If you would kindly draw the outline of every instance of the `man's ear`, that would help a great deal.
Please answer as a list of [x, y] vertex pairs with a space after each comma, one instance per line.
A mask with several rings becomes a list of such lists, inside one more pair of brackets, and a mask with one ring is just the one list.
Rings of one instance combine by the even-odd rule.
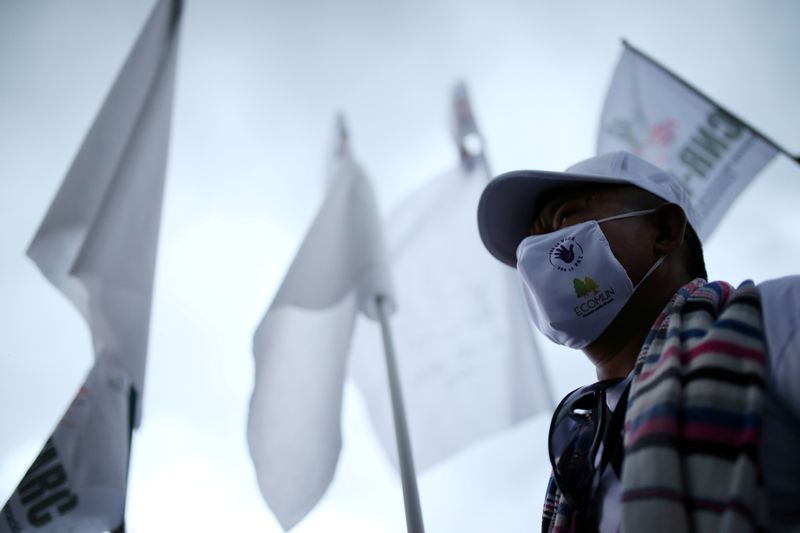
[[676, 251], [680, 247], [683, 242], [687, 223], [686, 215], [681, 207], [674, 203], [667, 203], [658, 207], [653, 214], [656, 230], [656, 238], [654, 244], [654, 252], [656, 256], [664, 256]]

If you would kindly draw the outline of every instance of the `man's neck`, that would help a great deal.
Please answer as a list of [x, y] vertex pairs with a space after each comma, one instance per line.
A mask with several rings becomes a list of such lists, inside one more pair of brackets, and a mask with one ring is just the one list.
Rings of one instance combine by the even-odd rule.
[[584, 353], [595, 366], [598, 380], [626, 377], [633, 369], [644, 342], [656, 318], [679, 288], [690, 280], [682, 279], [673, 281], [653, 279], [644, 284], [632, 297], [612, 323], [595, 342], [583, 349]]

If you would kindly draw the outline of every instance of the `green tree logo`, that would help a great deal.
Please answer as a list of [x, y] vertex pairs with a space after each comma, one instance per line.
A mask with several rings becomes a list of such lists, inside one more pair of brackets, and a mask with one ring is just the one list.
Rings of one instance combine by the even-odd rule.
[[574, 278], [573, 283], [574, 289], [577, 297], [585, 297], [591, 292], [596, 294], [599, 287], [597, 283], [591, 278], [587, 276], [582, 281], [578, 278]]

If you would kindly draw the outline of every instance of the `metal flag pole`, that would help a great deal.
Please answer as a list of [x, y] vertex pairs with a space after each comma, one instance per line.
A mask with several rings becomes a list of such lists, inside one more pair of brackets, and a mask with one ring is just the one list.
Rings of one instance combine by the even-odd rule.
[[[453, 95], [453, 134], [458, 148], [462, 166], [468, 172], [479, 165], [483, 170], [486, 180], [491, 180], [494, 175], [487, 158], [485, 140], [477, 125], [472, 109], [466, 86], [463, 82], [458, 82], [454, 88]], [[536, 338], [532, 329], [528, 326], [523, 334], [525, 341], [530, 343], [536, 356], [534, 362], [540, 375], [544, 377], [542, 381], [544, 390], [543, 394], [547, 399], [550, 409], [556, 408], [557, 402], [552, 389]], [[526, 312], [520, 302], [518, 285], [512, 276], [506, 276], [507, 300], [514, 310], [522, 313]]]
[[[394, 423], [401, 480], [403, 491], [406, 521], [408, 533], [424, 533], [424, 529], [409, 434], [402, 396], [395, 354], [388, 317], [389, 313], [387, 309], [387, 296], [378, 293], [375, 298], [375, 306], [382, 333]], [[340, 157], [349, 151], [349, 133], [343, 114], [339, 113], [336, 118], [336, 144], [335, 156]]]
[[376, 298], [376, 306], [382, 332], [394, 422], [401, 479], [404, 497], [405, 513], [408, 533], [424, 533], [424, 528], [414, 465], [403, 401], [401, 388], [394, 349], [386, 308], [386, 298], [379, 294]]
[[[533, 331], [530, 327], [526, 327], [524, 337], [526, 341], [530, 342], [536, 355], [534, 358], [534, 363], [539, 374], [544, 377], [542, 384], [544, 390], [543, 394], [549, 403], [548, 407], [553, 410], [557, 404], [557, 400], [553, 392], [548, 373], [541, 355], [542, 353]], [[515, 280], [511, 280], [507, 283], [508, 299], [509, 303], [520, 313], [524, 313], [526, 309], [520, 304], [519, 291], [519, 287]], [[488, 180], [494, 176], [491, 169], [484, 150], [480, 156], [480, 164], [482, 165]]]
[[[126, 477], [126, 488], [128, 483], [130, 475], [130, 464], [132, 441], [133, 432], [135, 428], [136, 411], [137, 401], [137, 395], [136, 390], [132, 384], [129, 386], [129, 416], [128, 439], [128, 453], [126, 467], [127, 474]], [[121, 524], [117, 528], [112, 530], [111, 533], [126, 533], [126, 529], [125, 508], [123, 508], [123, 516]], [[126, 501], [122, 503], [125, 505]]]
[[[459, 153], [460, 163], [466, 174], [470, 172], [479, 164], [486, 166], [484, 139], [477, 126], [472, 110], [465, 82], [461, 81], [454, 86], [452, 96], [452, 133]], [[490, 177], [489, 169], [485, 167], [486, 175]]]

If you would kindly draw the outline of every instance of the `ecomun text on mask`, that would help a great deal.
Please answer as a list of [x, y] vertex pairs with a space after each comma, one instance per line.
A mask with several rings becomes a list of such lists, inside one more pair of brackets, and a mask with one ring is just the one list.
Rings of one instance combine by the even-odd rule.
[[606, 305], [614, 301], [615, 293], [614, 288], [610, 288], [604, 291], [599, 292], [590, 296], [584, 301], [573, 309], [578, 317], [585, 318]]

